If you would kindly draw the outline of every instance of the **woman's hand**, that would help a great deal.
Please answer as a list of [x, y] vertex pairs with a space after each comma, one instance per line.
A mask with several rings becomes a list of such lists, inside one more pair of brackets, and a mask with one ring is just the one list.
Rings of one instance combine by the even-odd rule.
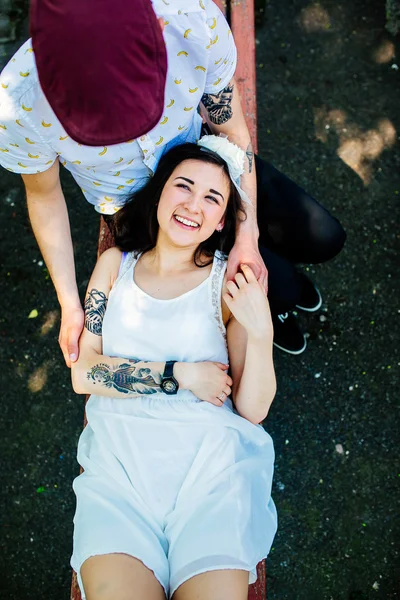
[[226, 285], [227, 292], [223, 294], [223, 299], [234, 317], [245, 329], [249, 338], [258, 340], [267, 339], [273, 336], [273, 328], [268, 301], [262, 284], [256, 278], [252, 270], [248, 265], [242, 264], [241, 267], [242, 273], [237, 273], [233, 281], [228, 281]]
[[174, 369], [174, 374], [181, 388], [190, 390], [198, 399], [208, 402], [217, 406], [222, 406], [227, 397], [231, 394], [231, 390], [232, 380], [227, 372], [229, 365], [217, 362], [199, 362], [197, 363], [176, 363]]

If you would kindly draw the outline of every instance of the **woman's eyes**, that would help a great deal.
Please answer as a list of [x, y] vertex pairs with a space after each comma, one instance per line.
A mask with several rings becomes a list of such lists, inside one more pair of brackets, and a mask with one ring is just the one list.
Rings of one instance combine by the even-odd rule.
[[[178, 182], [177, 187], [182, 188], [186, 190], [191, 191], [189, 186], [185, 184], [181, 183], [179, 183]], [[219, 204], [219, 201], [213, 196], [208, 195], [206, 198], [217, 204]]]

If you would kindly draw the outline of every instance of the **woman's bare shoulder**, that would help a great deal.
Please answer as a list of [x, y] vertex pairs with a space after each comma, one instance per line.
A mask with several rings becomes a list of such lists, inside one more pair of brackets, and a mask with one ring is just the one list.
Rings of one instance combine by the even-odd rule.
[[100, 270], [109, 272], [111, 288], [117, 278], [121, 262], [122, 254], [121, 250], [115, 247], [113, 247], [104, 251], [99, 257], [97, 262], [96, 269], [102, 269]]
[[119, 265], [121, 261], [122, 253], [118, 248], [113, 247], [106, 250], [99, 256], [98, 260], [98, 264], [102, 266], [102, 268], [108, 268], [113, 269], [117, 265], [119, 269]]

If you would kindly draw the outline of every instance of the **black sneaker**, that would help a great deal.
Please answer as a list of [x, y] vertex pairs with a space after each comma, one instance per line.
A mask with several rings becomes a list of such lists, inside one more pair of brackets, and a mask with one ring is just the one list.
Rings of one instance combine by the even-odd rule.
[[305, 338], [299, 327], [295, 316], [290, 312], [278, 315], [273, 315], [272, 317], [274, 329], [274, 345], [278, 348], [288, 353], [296, 355], [301, 353], [305, 350], [307, 343]]
[[322, 298], [320, 293], [318, 289], [307, 276], [303, 273], [298, 273], [301, 280], [301, 294], [299, 302], [296, 306], [297, 308], [307, 312], [315, 312], [321, 307], [322, 303]]

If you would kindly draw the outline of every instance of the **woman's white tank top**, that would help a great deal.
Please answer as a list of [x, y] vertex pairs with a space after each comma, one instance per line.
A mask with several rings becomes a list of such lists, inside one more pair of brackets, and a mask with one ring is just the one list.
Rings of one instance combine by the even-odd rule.
[[[171, 360], [183, 362], [216, 361], [227, 364], [228, 358], [225, 327], [222, 319], [221, 302], [221, 290], [227, 263], [225, 255], [217, 251], [214, 256], [211, 273], [207, 279], [191, 290], [173, 299], [163, 300], [152, 297], [137, 286], [134, 280], [134, 270], [139, 256], [129, 252], [123, 261], [118, 278], [111, 290], [103, 323], [103, 355], [116, 356], [157, 362]], [[179, 390], [175, 399], [197, 401], [199, 400], [188, 390]], [[150, 395], [155, 399], [157, 395], [165, 398], [164, 393]]]

